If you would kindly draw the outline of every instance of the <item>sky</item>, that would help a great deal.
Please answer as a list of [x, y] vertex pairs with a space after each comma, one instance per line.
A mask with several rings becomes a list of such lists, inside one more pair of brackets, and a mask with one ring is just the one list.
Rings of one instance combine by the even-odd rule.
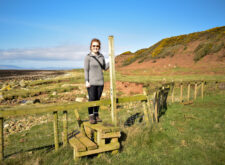
[[225, 25], [225, 0], [110, 0], [15, 0], [0, 0], [0, 65], [14, 65], [22, 68], [31, 69], [54, 68], [83, 68], [84, 58], [89, 52], [89, 45], [92, 38], [97, 38], [101, 40], [102, 44], [101, 52], [108, 60], [108, 36], [114, 35], [115, 53], [117, 55], [126, 51], [130, 51], [134, 52], [140, 49], [149, 47], [156, 43], [164, 38], [206, 30], [211, 28]]

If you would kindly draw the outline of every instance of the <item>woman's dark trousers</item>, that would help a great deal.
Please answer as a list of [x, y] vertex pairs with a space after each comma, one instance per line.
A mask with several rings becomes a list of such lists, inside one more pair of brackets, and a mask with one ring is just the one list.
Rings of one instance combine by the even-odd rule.
[[[89, 86], [91, 87], [87, 88], [88, 91], [89, 101], [95, 101], [100, 100], [103, 90], [104, 86]], [[89, 115], [95, 114], [93, 115], [98, 116], [99, 106], [94, 106], [96, 107], [89, 107], [88, 109]]]

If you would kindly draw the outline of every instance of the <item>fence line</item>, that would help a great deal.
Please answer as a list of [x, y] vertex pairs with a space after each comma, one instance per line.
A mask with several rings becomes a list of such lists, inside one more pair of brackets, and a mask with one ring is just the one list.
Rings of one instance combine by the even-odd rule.
[[[0, 110], [0, 160], [3, 160], [4, 156], [4, 143], [3, 124], [4, 118], [26, 115], [37, 114], [51, 112], [53, 113], [53, 122], [55, 150], [57, 151], [59, 148], [58, 115], [58, 112], [63, 111], [63, 138], [62, 136], [63, 142], [63, 146], [66, 146], [68, 143], [68, 111], [86, 107], [111, 105], [111, 99], [104, 99], [104, 100], [88, 102], [78, 102], [70, 104], [45, 105], [40, 105], [36, 107], [29, 106], [21, 108], [11, 108], [7, 110]], [[146, 124], [150, 125], [150, 121], [155, 122], [159, 121], [160, 114], [162, 109], [167, 108], [167, 100], [170, 90], [171, 92], [172, 103], [175, 101], [174, 96], [175, 82], [165, 83], [159, 87], [152, 89], [156, 92], [150, 94], [150, 90], [148, 85], [143, 88], [143, 94], [139, 95], [126, 97], [116, 98], [116, 104], [138, 101], [142, 101], [144, 116], [145, 114], [144, 120]], [[188, 86], [187, 96], [187, 100], [190, 101], [190, 93], [191, 85], [194, 85], [194, 99], [198, 98], [197, 97], [197, 87], [201, 88], [201, 97], [203, 100], [204, 94], [204, 85], [207, 83], [204, 81], [198, 82], [182, 82], [177, 86], [180, 86], [180, 101], [183, 102], [183, 84]]]

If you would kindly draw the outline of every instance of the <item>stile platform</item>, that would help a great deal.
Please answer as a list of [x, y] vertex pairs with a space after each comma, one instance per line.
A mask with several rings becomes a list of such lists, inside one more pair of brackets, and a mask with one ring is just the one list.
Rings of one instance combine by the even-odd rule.
[[96, 154], [109, 151], [113, 151], [115, 153], [119, 151], [120, 145], [118, 139], [121, 135], [118, 127], [106, 126], [105, 126], [101, 123], [95, 124], [91, 124], [88, 122], [83, 122], [81, 127], [83, 127], [82, 132], [77, 134], [69, 140], [69, 142], [74, 149], [74, 160], [75, 160], [80, 157], [89, 155]]

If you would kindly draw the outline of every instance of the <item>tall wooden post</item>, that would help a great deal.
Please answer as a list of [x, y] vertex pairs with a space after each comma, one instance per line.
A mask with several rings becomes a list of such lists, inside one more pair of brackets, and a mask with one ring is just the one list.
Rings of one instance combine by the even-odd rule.
[[115, 69], [115, 65], [114, 48], [114, 38], [113, 36], [109, 36], [108, 38], [109, 42], [109, 52], [110, 68], [110, 88], [111, 104], [111, 112], [112, 122], [115, 124], [113, 125], [117, 125], [117, 121], [116, 104], [116, 82]]
[[180, 89], [180, 102], [183, 102], [183, 84], [181, 82]]
[[190, 101], [190, 83], [188, 83], [188, 87], [187, 96], [187, 100]]
[[201, 95], [203, 101], [204, 93], [204, 82], [202, 82], [201, 85]]
[[0, 118], [0, 161], [2, 161], [4, 157], [4, 141], [3, 126], [3, 118]]
[[68, 145], [68, 137], [67, 139], [68, 133], [68, 115], [67, 111], [63, 111], [63, 140], [62, 138], [63, 142], [63, 145], [64, 147]]
[[194, 96], [194, 100], [196, 100], [197, 96], [197, 82], [195, 82], [195, 89]]
[[59, 147], [59, 143], [58, 130], [58, 113], [57, 112], [53, 112], [54, 118], [53, 122], [54, 130], [54, 139], [55, 147], [55, 151], [58, 151]]

